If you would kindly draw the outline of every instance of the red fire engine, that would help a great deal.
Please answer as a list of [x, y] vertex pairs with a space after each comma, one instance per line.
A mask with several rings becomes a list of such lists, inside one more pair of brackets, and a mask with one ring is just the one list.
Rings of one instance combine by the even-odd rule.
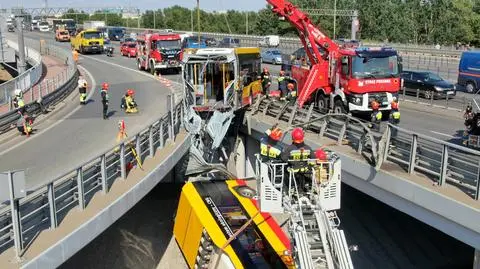
[[266, 0], [273, 8], [273, 12], [286, 19], [297, 29], [310, 64], [293, 62], [289, 64], [291, 67], [292, 77], [297, 80], [298, 94], [298, 104], [301, 108], [306, 102], [314, 102], [318, 108], [323, 109], [332, 108], [335, 113], [343, 113], [347, 112], [358, 113], [371, 111], [370, 102], [376, 99], [379, 103], [381, 110], [391, 111], [390, 105], [394, 96], [398, 95], [401, 85], [400, 73], [401, 69], [401, 60], [395, 49], [383, 47], [373, 48], [345, 46], [340, 46], [328, 37], [310, 21], [308, 17], [290, 2], [283, 0]]
[[153, 74], [154, 74], [163, 70], [174, 69], [177, 74], [181, 72], [181, 62], [183, 54], [180, 35], [169, 33], [162, 34], [146, 32], [137, 36], [137, 64], [139, 70], [146, 70]]

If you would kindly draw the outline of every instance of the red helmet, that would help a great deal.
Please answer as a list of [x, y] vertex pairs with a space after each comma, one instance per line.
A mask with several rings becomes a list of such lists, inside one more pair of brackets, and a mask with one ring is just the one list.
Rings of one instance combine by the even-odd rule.
[[283, 134], [281, 130], [279, 128], [275, 128], [272, 130], [268, 129], [266, 133], [267, 133], [267, 134], [272, 140], [279, 141], [281, 138]]
[[135, 91], [132, 89], [128, 89], [127, 92], [128, 95], [131, 96], [135, 94]]
[[302, 128], [298, 128], [298, 127], [294, 129], [293, 130], [291, 135], [294, 143], [300, 143], [304, 142], [304, 132]]
[[398, 103], [396, 102], [392, 102], [391, 104], [391, 108], [394, 109], [398, 109]]
[[327, 160], [327, 155], [325, 151], [321, 149], [317, 149], [315, 152], [315, 156], [317, 160], [323, 161]]
[[109, 84], [105, 82], [103, 82], [102, 85], [102, 89], [107, 90], [108, 90], [109, 86]]
[[372, 109], [374, 110], [378, 110], [379, 106], [378, 102], [374, 101], [372, 101], [371, 104]]
[[288, 83], [287, 86], [288, 89], [292, 91], [293, 89], [294, 91], [294, 87], [295, 87], [293, 83]]

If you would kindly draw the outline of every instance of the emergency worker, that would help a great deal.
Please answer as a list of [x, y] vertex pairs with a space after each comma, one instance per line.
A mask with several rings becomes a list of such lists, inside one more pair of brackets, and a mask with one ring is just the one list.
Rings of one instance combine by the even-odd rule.
[[397, 103], [395, 99], [394, 101], [392, 101], [391, 105], [390, 122], [395, 125], [398, 125], [400, 121], [400, 115], [398, 101]]
[[108, 119], [108, 113], [109, 97], [108, 92], [109, 88], [109, 84], [105, 82], [102, 84], [101, 96], [103, 109], [103, 119]]
[[260, 151], [262, 158], [262, 160], [266, 161], [271, 160], [279, 160], [282, 152], [282, 149], [278, 142], [281, 140], [282, 136], [282, 132], [279, 128], [273, 127], [271, 128], [266, 130], [265, 132], [265, 136], [261, 138], [260, 143]]
[[264, 69], [263, 67], [263, 71], [260, 76], [261, 78], [263, 93], [268, 96], [268, 90], [271, 84], [271, 76], [268, 70], [269, 69], [265, 67]]
[[309, 146], [304, 143], [304, 132], [302, 128], [294, 128], [291, 134], [292, 140], [292, 144], [288, 146], [283, 150], [281, 155], [281, 159], [289, 164], [289, 170], [295, 173], [295, 177], [299, 186], [299, 189], [305, 190], [306, 185], [309, 180], [306, 174], [309, 170], [309, 160], [313, 159], [315, 158], [312, 150]]
[[464, 133], [464, 136], [468, 135], [472, 130], [473, 128], [473, 120], [475, 116], [472, 105], [469, 103], [466, 108], [464, 115], [464, 124], [466, 127], [466, 129]]
[[287, 86], [288, 93], [287, 98], [292, 104], [294, 103], [297, 96], [297, 92], [293, 83], [288, 83]]
[[76, 49], [73, 49], [72, 52], [73, 59], [76, 65], [78, 63], [79, 55]]
[[371, 126], [373, 130], [379, 131], [380, 129], [380, 124], [383, 116], [381, 111], [379, 109], [379, 103], [375, 100], [371, 102], [372, 112], [371, 117], [371, 121], [372, 125]]
[[27, 135], [27, 137], [29, 136], [33, 129], [32, 128], [32, 121], [26, 113], [23, 114], [23, 115], [19, 112], [21, 116], [19, 118], [17, 121], [16, 126], [21, 135]]
[[287, 97], [288, 93], [289, 93], [288, 88], [288, 83], [289, 79], [291, 79], [290, 77], [285, 75], [285, 71], [283, 70], [281, 70], [277, 79], [278, 83], [278, 89], [281, 93], [281, 97], [283, 98]]
[[14, 92], [15, 95], [13, 100], [13, 104], [16, 109], [23, 115], [25, 111], [25, 103], [23, 97], [23, 93], [21, 89], [16, 89]]
[[79, 76], [78, 85], [80, 97], [80, 104], [84, 105], [85, 103], [86, 105], [86, 100], [87, 96], [86, 92], [87, 86], [87, 81], [81, 76]]
[[134, 95], [135, 93], [133, 89], [128, 89], [126, 94], [125, 95], [125, 102], [124, 100], [125, 112], [128, 113], [135, 113], [139, 110], [137, 110], [137, 105], [134, 99]]

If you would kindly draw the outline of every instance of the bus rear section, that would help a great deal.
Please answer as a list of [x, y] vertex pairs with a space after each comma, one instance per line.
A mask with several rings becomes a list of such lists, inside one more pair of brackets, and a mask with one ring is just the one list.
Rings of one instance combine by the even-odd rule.
[[480, 88], [480, 51], [467, 51], [462, 53], [459, 65], [458, 84], [461, 86], [465, 87], [465, 91], [471, 93], [478, 91]]
[[[174, 230], [174, 235], [178, 245], [190, 269], [193, 268], [294, 268], [290, 243], [286, 235], [269, 213], [258, 213], [256, 201], [250, 198], [255, 191], [246, 186], [244, 180], [188, 182], [183, 187], [175, 219]], [[253, 220], [237, 236], [233, 236], [239, 229], [249, 221], [253, 216]], [[234, 238], [231, 242], [227, 244], [228, 238]]]

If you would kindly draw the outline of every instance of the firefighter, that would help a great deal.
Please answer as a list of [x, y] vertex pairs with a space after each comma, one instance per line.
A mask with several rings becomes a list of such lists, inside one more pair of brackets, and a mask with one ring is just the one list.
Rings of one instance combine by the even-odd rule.
[[125, 110], [126, 113], [136, 113], [138, 112], [137, 105], [134, 99], [134, 95], [135, 93], [133, 89], [128, 89], [124, 97], [123, 99], [122, 97], [122, 105]]
[[108, 119], [108, 113], [109, 97], [108, 92], [109, 88], [109, 84], [105, 82], [103, 84], [102, 82], [102, 87], [101, 94], [103, 110], [103, 119]]
[[382, 113], [379, 109], [379, 103], [375, 100], [371, 102], [372, 111], [371, 118], [371, 128], [377, 131], [381, 130], [380, 129], [380, 125], [382, 118]]
[[291, 83], [288, 83], [287, 86], [288, 93], [287, 98], [287, 100], [291, 102], [292, 104], [294, 103], [297, 96], [297, 92], [295, 88], [295, 84]]
[[263, 71], [260, 76], [261, 78], [263, 93], [268, 96], [268, 90], [271, 84], [271, 76], [268, 70], [269, 69], [265, 67], [264, 69], [263, 67]]
[[25, 103], [23, 97], [23, 93], [21, 89], [16, 89], [14, 92], [15, 97], [14, 95], [13, 103], [14, 107], [23, 115], [25, 111]]
[[277, 160], [280, 158], [282, 151], [281, 147], [278, 142], [281, 140], [282, 136], [283, 135], [281, 130], [280, 129], [276, 127], [272, 127], [272, 128], [266, 130], [265, 132], [265, 136], [261, 138], [260, 142], [260, 146], [261, 150], [260, 152], [263, 160], [267, 161], [270, 160]]
[[287, 87], [288, 85], [288, 79], [289, 81], [290, 77], [286, 76], [284, 70], [281, 70], [277, 79], [278, 83], [278, 89], [281, 93], [281, 97], [284, 99], [286, 96], [287, 98], [288, 92], [289, 92]]
[[466, 128], [463, 134], [464, 138], [463, 143], [464, 145], [468, 145], [468, 136], [472, 133], [476, 126], [475, 125], [475, 120], [476, 116], [474, 112], [473, 113], [473, 108], [471, 104], [472, 103], [469, 103], [466, 108], [464, 115], [464, 124]]
[[87, 99], [86, 101], [87, 96], [86, 92], [87, 86], [87, 81], [81, 76], [79, 76], [78, 85], [80, 97], [80, 104], [82, 105], [86, 104]]
[[32, 128], [32, 121], [26, 113], [22, 114], [19, 112], [20, 116], [21, 115], [17, 121], [16, 125], [18, 130], [21, 134], [22, 135], [27, 135], [27, 137], [29, 136], [33, 129]]
[[391, 105], [390, 122], [395, 125], [398, 125], [400, 121], [400, 115], [398, 101], [397, 103], [395, 99], [392, 101]]
[[293, 129], [291, 134], [292, 140], [292, 144], [288, 146], [283, 150], [281, 155], [281, 159], [289, 164], [289, 170], [295, 173], [295, 177], [300, 190], [306, 190], [306, 186], [309, 181], [307, 174], [309, 171], [309, 160], [313, 159], [315, 158], [312, 150], [309, 146], [304, 143], [304, 132], [302, 128], [298, 128]]

